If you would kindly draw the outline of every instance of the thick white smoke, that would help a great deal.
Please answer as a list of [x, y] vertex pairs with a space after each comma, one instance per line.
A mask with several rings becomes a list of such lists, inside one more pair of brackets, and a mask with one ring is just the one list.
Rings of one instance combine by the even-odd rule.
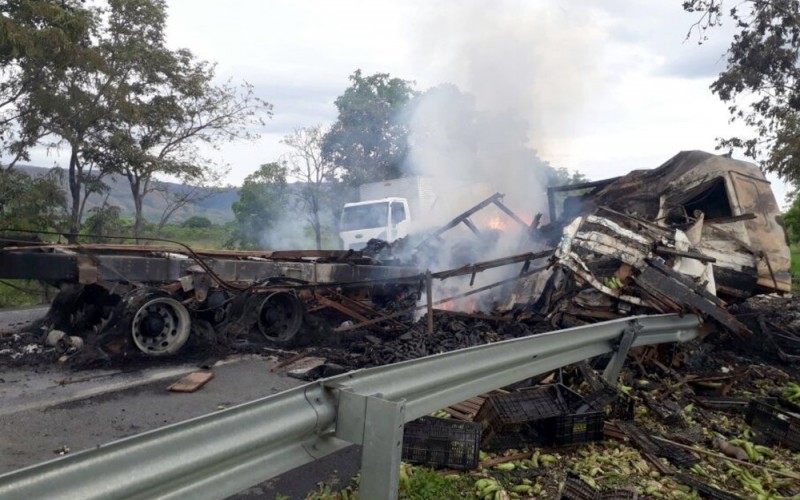
[[[471, 1], [438, 2], [421, 9], [418, 59], [429, 81], [452, 82], [429, 90], [415, 99], [404, 118], [410, 129], [410, 152], [406, 166], [408, 173], [442, 178], [469, 179], [485, 182], [506, 195], [505, 203], [527, 221], [547, 207], [545, 190], [550, 173], [545, 160], [549, 144], [565, 139], [582, 115], [584, 102], [598, 90], [592, 87], [600, 58], [602, 31], [592, 24], [591, 8], [582, 2], [570, 3], [510, 1], [487, 2]], [[500, 220], [505, 229], [492, 249], [479, 257], [484, 260], [538, 249], [520, 233], [515, 223], [495, 209], [489, 209], [478, 219], [485, 228], [486, 217]], [[475, 287], [508, 277], [519, 271], [518, 265], [481, 273], [474, 283]], [[450, 279], [441, 286], [436, 298], [467, 289], [468, 280], [457, 283]], [[449, 262], [438, 255], [430, 260], [447, 265], [461, 264], [453, 259]], [[485, 295], [481, 308], [489, 308]]]

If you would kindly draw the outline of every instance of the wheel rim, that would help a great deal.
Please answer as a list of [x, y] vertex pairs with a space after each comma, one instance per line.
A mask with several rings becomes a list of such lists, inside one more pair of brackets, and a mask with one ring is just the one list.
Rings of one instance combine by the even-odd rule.
[[269, 340], [277, 342], [287, 342], [293, 339], [298, 332], [302, 323], [302, 305], [296, 295], [286, 292], [276, 292], [267, 296], [260, 304], [258, 314], [258, 326], [261, 333]]
[[153, 356], [163, 356], [176, 353], [187, 341], [190, 331], [190, 317], [187, 309], [180, 302], [168, 297], [160, 297], [149, 300], [137, 310], [132, 322], [132, 338], [137, 348], [144, 353]]

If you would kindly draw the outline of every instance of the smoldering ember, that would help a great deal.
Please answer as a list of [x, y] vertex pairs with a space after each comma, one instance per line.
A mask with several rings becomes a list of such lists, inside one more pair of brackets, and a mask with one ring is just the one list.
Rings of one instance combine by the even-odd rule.
[[[800, 495], [800, 387], [794, 383], [800, 376], [800, 316], [791, 292], [790, 253], [777, 202], [761, 170], [751, 163], [698, 151], [684, 151], [651, 170], [638, 170], [617, 178], [548, 188], [546, 213], [517, 213], [496, 192], [442, 225], [390, 241], [374, 238], [357, 250], [211, 251], [160, 241], [143, 244], [53, 244], [29, 234], [6, 235], [0, 255], [0, 278], [42, 280], [60, 289], [44, 317], [0, 336], [0, 365], [18, 370], [53, 365], [66, 370], [135, 369], [188, 361], [207, 366], [234, 353], [250, 353], [272, 360], [273, 369], [309, 381], [364, 368], [376, 367], [485, 344], [629, 317], [670, 313], [698, 315], [703, 321], [701, 337], [686, 344], [632, 348], [617, 381], [598, 377], [610, 358], [603, 355], [449, 407], [406, 425], [400, 490], [408, 490], [432, 470], [475, 497], [649, 498], [686, 496], [779, 498]], [[435, 426], [463, 431], [445, 438], [447, 453], [436, 453]], [[358, 487], [346, 481], [335, 488], [342, 499]]]

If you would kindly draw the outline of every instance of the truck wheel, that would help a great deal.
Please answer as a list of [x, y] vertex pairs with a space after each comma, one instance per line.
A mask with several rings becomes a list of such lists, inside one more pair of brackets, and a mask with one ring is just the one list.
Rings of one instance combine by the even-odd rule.
[[298, 333], [302, 324], [303, 316], [303, 307], [297, 296], [289, 292], [282, 291], [268, 294], [261, 303], [258, 310], [258, 327], [263, 336], [270, 341], [281, 343], [290, 343]]
[[176, 300], [169, 297], [155, 297], [146, 302], [136, 311], [131, 324], [132, 337], [135, 345], [142, 352], [151, 356], [165, 356], [174, 354], [181, 349], [189, 337], [191, 320], [189, 313], [185, 306]]

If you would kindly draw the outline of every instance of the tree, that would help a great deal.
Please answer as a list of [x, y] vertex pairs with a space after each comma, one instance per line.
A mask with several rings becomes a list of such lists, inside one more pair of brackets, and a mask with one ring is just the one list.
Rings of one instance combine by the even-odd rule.
[[36, 106], [29, 97], [44, 86], [66, 78], [68, 68], [87, 54], [86, 44], [94, 26], [94, 12], [84, 7], [81, 0], [12, 0], [0, 3], [0, 154], [10, 158], [5, 169], [11, 169], [20, 160], [29, 160], [28, 149], [48, 133], [38, 115]]
[[589, 182], [589, 178], [581, 172], [576, 170], [570, 171], [563, 167], [561, 167], [552, 169], [551, 179], [548, 185], [551, 186], [557, 186], [575, 184]]
[[108, 204], [107, 198], [101, 206], [94, 207], [88, 210], [89, 215], [86, 219], [84, 226], [85, 232], [89, 234], [88, 240], [94, 242], [101, 243], [110, 240], [104, 236], [121, 236], [123, 232], [124, 226], [121, 216], [121, 209], [117, 206]]
[[402, 176], [402, 163], [407, 153], [407, 127], [397, 118], [403, 107], [414, 95], [413, 82], [391, 77], [388, 73], [379, 73], [365, 77], [359, 69], [350, 76], [351, 85], [334, 101], [339, 113], [337, 120], [325, 135], [322, 146], [322, 157], [325, 161], [336, 165], [344, 170], [344, 179], [353, 185]]
[[172, 71], [167, 82], [151, 96], [136, 96], [140, 101], [137, 111], [132, 119], [123, 121], [114, 133], [111, 142], [124, 174], [129, 181], [136, 211], [134, 234], [139, 235], [143, 217], [142, 211], [144, 198], [159, 186], [153, 179], [159, 174], [177, 177], [182, 185], [195, 187], [173, 196], [167, 196], [168, 205], [159, 222], [160, 229], [178, 209], [214, 194], [212, 188], [226, 172], [221, 167], [200, 154], [199, 143], [215, 147], [220, 143], [238, 139], [253, 140], [259, 136], [251, 131], [250, 126], [263, 125], [262, 116], [271, 114], [271, 105], [256, 96], [253, 87], [247, 84], [237, 87], [229, 83], [219, 86], [212, 85], [214, 70], [203, 63], [191, 64], [191, 57], [187, 55], [185, 68]]
[[260, 248], [269, 238], [268, 231], [282, 217], [282, 208], [285, 201], [286, 175], [286, 168], [281, 164], [274, 162], [261, 165], [257, 171], [247, 176], [239, 192], [239, 200], [233, 203], [232, 207], [237, 223], [232, 238], [225, 245], [229, 247], [236, 246], [242, 248]]
[[204, 228], [208, 228], [212, 226], [212, 222], [208, 218], [201, 216], [193, 216], [183, 222], [182, 227], [200, 229]]
[[800, 66], [798, 59], [800, 52], [800, 3], [794, 0], [752, 0], [735, 3], [729, 10], [724, 10], [723, 0], [686, 0], [683, 4], [685, 10], [702, 14], [699, 20], [689, 31], [698, 30], [701, 44], [707, 37], [707, 29], [721, 25], [728, 15], [738, 30], [727, 52], [727, 67], [711, 85], [712, 92], [728, 105], [732, 120], [740, 121], [754, 131], [752, 137], [732, 137], [719, 139], [719, 147], [729, 149], [742, 148], [747, 156], [759, 161], [764, 169], [777, 174], [796, 187], [800, 185]]
[[317, 250], [322, 249], [322, 230], [320, 213], [329, 194], [328, 184], [337, 181], [337, 175], [340, 168], [334, 163], [325, 160], [322, 155], [321, 148], [322, 142], [325, 135], [320, 125], [298, 129], [283, 138], [282, 142], [291, 148], [286, 157], [287, 174], [302, 183], [298, 193], [303, 208], [313, 231]]
[[66, 219], [66, 200], [61, 187], [61, 178], [62, 172], [58, 169], [52, 169], [47, 174], [40, 176], [30, 176], [25, 173], [14, 170], [0, 170], [0, 226], [4, 228], [30, 230], [34, 231], [39, 230], [64, 231]]

